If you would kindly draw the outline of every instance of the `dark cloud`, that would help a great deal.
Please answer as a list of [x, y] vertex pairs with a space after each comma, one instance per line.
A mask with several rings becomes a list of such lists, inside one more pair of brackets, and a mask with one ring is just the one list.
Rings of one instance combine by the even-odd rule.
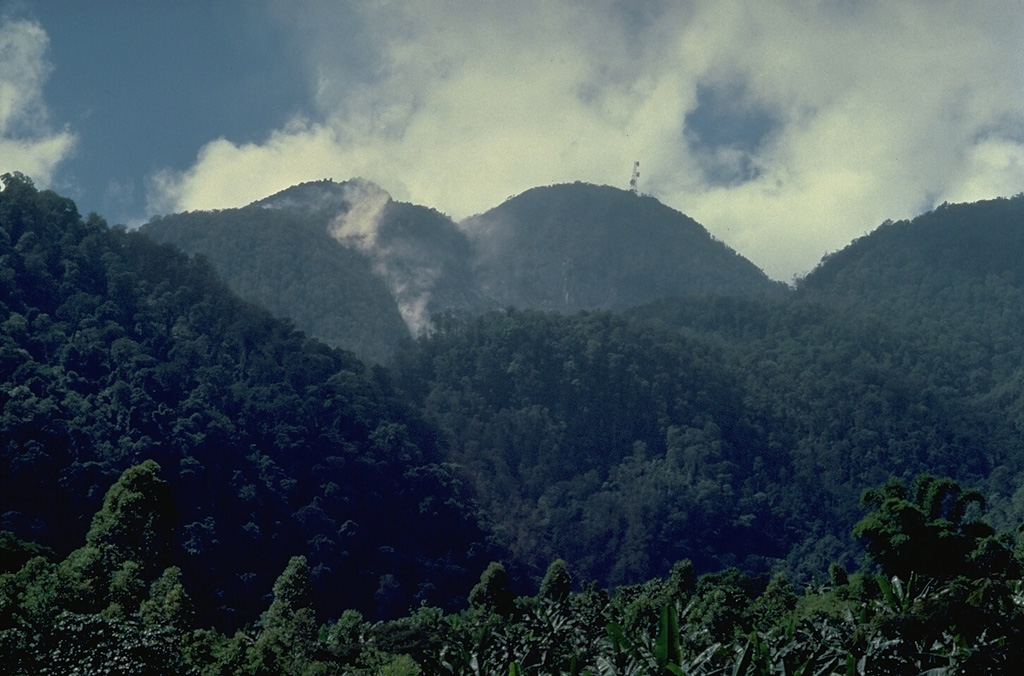
[[696, 92], [696, 106], [685, 115], [684, 134], [689, 150], [700, 166], [708, 183], [712, 185], [729, 186], [757, 179], [761, 173], [758, 156], [775, 130], [779, 129], [781, 122], [771, 109], [752, 98], [745, 83], [729, 81], [698, 84]]

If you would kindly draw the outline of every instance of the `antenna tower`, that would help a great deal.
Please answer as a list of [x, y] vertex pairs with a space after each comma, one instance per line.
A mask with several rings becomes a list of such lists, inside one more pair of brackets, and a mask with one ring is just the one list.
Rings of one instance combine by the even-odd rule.
[[638, 185], [640, 174], [639, 168], [640, 164], [639, 160], [634, 162], [631, 180], [630, 181], [630, 190], [634, 195], [638, 195]]

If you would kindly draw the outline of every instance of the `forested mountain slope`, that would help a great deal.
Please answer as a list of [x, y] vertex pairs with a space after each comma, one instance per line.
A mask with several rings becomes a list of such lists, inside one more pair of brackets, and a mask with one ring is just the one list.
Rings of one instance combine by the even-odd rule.
[[[395, 201], [379, 185], [357, 178], [339, 184], [328, 180], [297, 185], [257, 202], [251, 206], [312, 216], [315, 223], [333, 239], [349, 249], [360, 253], [370, 264], [375, 274], [385, 283], [410, 332], [416, 336], [429, 326], [431, 315], [441, 312], [473, 313], [492, 308], [493, 304], [478, 294], [470, 267], [473, 254], [469, 240], [450, 218], [429, 207]], [[230, 240], [221, 244], [229, 247]]]
[[767, 296], [783, 294], [784, 285], [770, 281], [760, 269], [714, 238], [698, 223], [652, 198], [606, 186], [577, 183], [531, 189], [480, 215], [461, 223], [473, 240], [476, 250], [475, 267], [481, 289], [504, 306], [569, 312], [581, 309], [620, 310], [667, 297], [709, 294]]
[[[868, 316], [900, 333], [902, 340], [915, 344], [935, 355], [929, 367], [943, 374], [944, 382], [979, 408], [1001, 418], [1009, 428], [1008, 443], [1018, 443], [1024, 432], [1024, 194], [969, 204], [946, 204], [911, 221], [889, 222], [823, 261], [800, 285], [798, 295], [856, 316]], [[1015, 473], [998, 473], [1003, 479], [989, 491], [998, 495], [1012, 495], [1024, 478]], [[1019, 495], [1012, 500], [1019, 505], [1024, 496]]]
[[779, 673], [854, 674], [1012, 674], [1024, 658], [1024, 614], [1021, 591], [1022, 551], [1012, 532], [998, 532], [977, 518], [985, 496], [948, 479], [922, 474], [910, 485], [895, 479], [865, 492], [865, 515], [853, 529], [878, 568], [851, 573], [833, 563], [827, 578], [799, 589], [783, 574], [748, 576], [733, 568], [698, 576], [689, 560], [676, 562], [668, 575], [609, 591], [578, 583], [566, 561], [552, 561], [539, 583], [528, 590], [511, 590], [506, 568], [491, 562], [468, 593], [468, 606], [452, 613], [424, 604], [391, 621], [369, 621], [352, 609], [335, 618], [319, 619], [309, 563], [303, 556], [292, 557], [276, 581], [257, 622], [228, 634], [197, 622], [190, 593], [177, 567], [167, 565], [169, 537], [168, 486], [155, 462], [148, 461], [128, 468], [108, 490], [81, 546], [60, 560], [10, 536], [0, 537], [0, 552], [16, 554], [22, 562], [0, 570], [0, 672], [13, 674], [222, 675], [226, 676], [340, 674], [375, 676], [382, 674], [573, 674], [600, 673], [752, 676]]
[[301, 330], [332, 345], [355, 351], [365, 358], [382, 362], [396, 343], [410, 335], [384, 279], [374, 273], [372, 263], [357, 250], [345, 246], [328, 235], [327, 222], [348, 205], [341, 195], [318, 190], [316, 196], [305, 194], [301, 204], [293, 200], [279, 202], [280, 207], [253, 207], [206, 212], [190, 212], [152, 219], [141, 231], [156, 241], [172, 243], [186, 251], [204, 255], [236, 294], [273, 312], [277, 316], [290, 318]]
[[908, 222], [888, 223], [827, 258], [801, 283], [792, 298], [773, 304], [717, 299], [661, 302], [630, 314], [671, 327], [690, 337], [699, 336], [719, 342], [761, 400], [788, 421], [773, 428], [773, 437], [806, 459], [797, 465], [807, 486], [825, 485], [839, 505], [885, 473], [907, 477], [920, 470], [947, 473], [986, 490], [992, 517], [1008, 527], [1024, 517], [1024, 301], [1024, 196], [968, 204], [946, 205]]
[[421, 403], [425, 415], [448, 433], [455, 458], [466, 468], [500, 540], [518, 558], [540, 568], [555, 557], [564, 557], [586, 578], [611, 586], [662, 574], [678, 558], [689, 557], [702, 572], [736, 564], [747, 570], [784, 569], [800, 577], [820, 572], [833, 560], [852, 564], [858, 551], [847, 535], [858, 517], [857, 502], [863, 489], [897, 475], [908, 479], [923, 471], [950, 474], [972, 485], [1021, 470], [1020, 437], [992, 412], [963, 397], [947, 382], [947, 371], [934, 369], [935, 355], [883, 325], [805, 302], [711, 298], [665, 301], [618, 317], [601, 312], [570, 316], [514, 311], [440, 325], [438, 332], [400, 350], [394, 367], [399, 389]]
[[249, 621], [291, 555], [306, 554], [321, 607], [333, 614], [354, 607], [372, 614], [394, 614], [421, 600], [452, 604], [481, 567], [483, 534], [475, 523], [471, 497], [463, 491], [430, 427], [392, 393], [385, 372], [367, 368], [351, 354], [325, 346], [228, 292], [208, 264], [135, 233], [109, 229], [97, 216], [81, 219], [73, 202], [48, 191], [39, 191], [22, 175], [4, 175], [0, 209], [0, 527], [64, 553], [80, 542], [106, 488], [129, 466], [151, 458], [162, 466], [177, 515], [174, 557], [194, 593], [202, 616], [227, 623]]
[[578, 184], [533, 189], [458, 225], [433, 209], [394, 201], [382, 188], [360, 178], [341, 183], [326, 180], [297, 185], [241, 209], [177, 214], [157, 218], [141, 228], [146, 235], [207, 257], [233, 290], [245, 298], [293, 320], [307, 333], [375, 361], [385, 361], [402, 335], [397, 317], [405, 321], [406, 335], [423, 333], [440, 312], [466, 316], [508, 306], [542, 310], [621, 309], [671, 296], [700, 294], [778, 296], [786, 292], [785, 286], [771, 281], [754, 265], [711, 237], [701, 225], [651, 198], [605, 186]]
[[[1012, 286], [1024, 285], [1024, 193], [1011, 198], [1001, 198], [966, 204], [944, 204], [909, 221], [886, 222], [870, 233], [825, 258], [799, 285], [805, 293], [839, 297], [869, 305], [881, 302], [915, 301], [923, 304], [944, 285], [964, 280], [999, 279]], [[934, 301], [943, 302], [940, 295]]]
[[[209, 264], [137, 234], [108, 229], [97, 216], [82, 220], [71, 201], [35, 188], [22, 176], [7, 176], [0, 198], [2, 285], [0, 527], [65, 554], [81, 539], [102, 492], [127, 467], [154, 458], [167, 480], [178, 519], [173, 554], [204, 617], [245, 622], [293, 553], [306, 555], [315, 594], [329, 615], [349, 606], [377, 615], [398, 615], [419, 602], [456, 603], [492, 552], [505, 551], [513, 587], [561, 556], [582, 580], [614, 587], [664, 575], [679, 559], [690, 558], [699, 573], [734, 565], [749, 571], [785, 570], [803, 581], [835, 562], [855, 567], [860, 550], [848, 535], [859, 517], [857, 501], [864, 488], [926, 472], [948, 475], [988, 493], [991, 516], [1004, 527], [1024, 521], [1024, 435], [1021, 414], [1023, 343], [1006, 343], [1020, 314], [1018, 274], [1009, 263], [991, 275], [976, 274], [968, 248], [992, 246], [956, 240], [966, 262], [941, 278], [957, 280], [956, 293], [922, 294], [941, 287], [926, 266], [905, 265], [890, 275], [897, 286], [871, 285], [883, 272], [856, 272], [866, 257], [836, 253], [794, 293], [773, 297], [702, 296], [667, 299], [617, 315], [598, 310], [567, 316], [527, 309], [435, 318], [435, 331], [401, 345], [390, 368], [366, 367], [349, 353], [326, 347], [227, 292]], [[377, 206], [395, 210], [371, 232], [336, 223], [343, 239], [413, 243], [427, 231], [453, 251], [453, 268], [432, 280], [459, 278], [465, 242], [441, 214], [396, 204], [362, 185], [357, 215]], [[921, 222], [954, 213], [979, 227], [1020, 204], [1017, 199], [942, 209]], [[907, 260], [921, 238], [912, 237], [876, 253]], [[824, 274], [859, 280], [864, 300]], [[392, 246], [389, 261], [415, 261], [417, 253]], [[1013, 229], [986, 234], [1011, 250]], [[901, 224], [880, 228], [878, 237], [903, 236]], [[850, 247], [868, 251], [872, 235]]]
[[434, 312], [479, 312], [494, 306], [476, 291], [470, 268], [472, 255], [468, 239], [448, 217], [425, 207], [393, 201], [382, 188], [360, 178], [341, 183], [325, 180], [297, 185], [240, 209], [176, 214], [155, 218], [140, 230], [160, 242], [172, 243], [189, 252], [205, 255], [236, 293], [271, 310], [276, 315], [293, 319], [299, 328], [329, 344], [352, 350], [364, 358], [379, 363], [385, 361], [399, 341], [426, 329]]

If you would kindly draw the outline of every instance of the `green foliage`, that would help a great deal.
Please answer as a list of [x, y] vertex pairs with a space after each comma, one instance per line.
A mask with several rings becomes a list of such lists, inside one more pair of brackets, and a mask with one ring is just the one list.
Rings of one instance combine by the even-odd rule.
[[19, 539], [12, 532], [0, 530], [0, 574], [18, 570], [29, 560], [38, 556], [53, 557], [52, 549]]
[[540, 585], [539, 596], [542, 598], [554, 601], [561, 601], [567, 599], [571, 591], [571, 585], [572, 581], [565, 561], [561, 559], [557, 559], [550, 564]]
[[[469, 320], [444, 319], [434, 334], [402, 348], [390, 372], [318, 343], [227, 293], [208, 264], [78, 214], [73, 203], [16, 175], [4, 175], [0, 212], [0, 519], [12, 535], [0, 535], [0, 671], [7, 673], [630, 673], [1007, 673], [1024, 660], [1022, 538], [1011, 530], [1024, 520], [1020, 442], [1024, 421], [1019, 223], [1024, 198], [942, 210], [909, 224], [892, 225], [823, 264], [792, 297], [774, 301], [709, 298], [667, 301], [620, 316], [597, 312], [567, 317], [512, 310]], [[482, 544], [489, 537], [509, 550], [473, 587], [468, 575], [497, 555]], [[853, 529], [882, 575], [857, 566]], [[537, 597], [515, 597], [527, 578], [536, 580], [550, 563]], [[593, 584], [573, 593], [567, 568]], [[991, 220], [994, 245], [973, 236]], [[962, 262], [940, 253], [962, 246]]]
[[651, 198], [608, 187], [576, 183], [531, 189], [510, 199], [503, 204], [462, 224], [472, 235], [479, 251], [475, 264], [478, 284], [502, 306], [570, 313], [583, 309], [621, 310], [660, 298], [704, 294], [767, 296], [783, 294], [784, 286], [770, 281], [761, 270], [715, 239], [698, 223]]
[[310, 572], [305, 557], [298, 556], [292, 558], [273, 586], [273, 600], [269, 609], [261, 615], [259, 631], [246, 653], [246, 673], [266, 675], [284, 673], [306, 676], [325, 672], [327, 668], [316, 660], [318, 645], [318, 627], [311, 604], [312, 600], [309, 576]]
[[514, 607], [515, 594], [508, 589], [508, 575], [504, 566], [497, 562], [491, 562], [481, 575], [480, 580], [470, 592], [468, 600], [471, 607], [484, 614], [495, 613], [506, 617], [512, 614]]
[[1021, 573], [1019, 565], [1013, 562], [1009, 547], [999, 541], [991, 527], [980, 521], [964, 521], [968, 508], [972, 503], [984, 506], [984, 499], [978, 491], [964, 490], [952, 479], [922, 475], [917, 478], [912, 493], [901, 481], [893, 479], [880, 488], [866, 490], [862, 503], [874, 509], [854, 527], [854, 536], [862, 540], [868, 553], [885, 574], [905, 579], [913, 572], [942, 580], [960, 576], [974, 578], [995, 576], [1016, 577]]
[[[646, 579], [667, 569], [676, 560], [689, 557], [708, 568], [718, 563], [720, 547], [736, 557], [769, 555], [779, 523], [752, 469], [772, 453], [739, 403], [744, 397], [739, 377], [722, 366], [716, 348], [600, 312], [571, 317], [511, 310], [465, 322], [449, 321], [437, 333], [406, 348], [395, 357], [395, 376], [398, 389], [422, 402], [424, 413], [452, 438], [452, 457], [465, 469], [501, 541], [518, 561], [528, 563], [539, 575], [552, 560], [563, 557], [582, 578], [615, 585]], [[673, 460], [674, 445], [690, 459], [686, 464]]]
[[796, 591], [784, 573], [773, 575], [762, 593], [751, 603], [751, 612], [755, 628], [764, 631], [774, 626], [783, 624], [797, 607], [798, 599]]
[[[287, 324], [229, 294], [208, 263], [134, 233], [110, 229], [96, 215], [83, 220], [71, 202], [13, 175], [0, 197], [0, 516], [4, 530], [52, 549], [62, 558], [79, 545], [90, 515], [97, 514], [92, 533], [65, 568], [91, 595], [82, 596], [80, 609], [92, 609], [104, 595], [116, 571], [125, 597], [146, 596], [123, 562], [140, 563], [139, 579], [150, 580], [168, 565], [178, 566], [201, 616], [229, 628], [255, 620], [261, 608], [258, 589], [268, 589], [293, 554], [306, 554], [317, 599], [332, 613], [354, 606], [374, 617], [399, 613], [425, 599], [448, 608], [463, 599], [470, 575], [489, 559], [470, 496], [439, 446], [437, 433], [395, 395], [386, 373], [306, 337]], [[106, 508], [100, 504], [105, 491], [126, 469], [150, 459], [162, 466], [165, 479], [141, 492], [130, 486]], [[389, 579], [389, 594], [378, 599], [368, 580]], [[329, 585], [327, 571], [359, 582], [345, 587]], [[161, 510], [151, 511], [146, 500], [169, 501]], [[134, 512], [151, 514], [152, 523], [138, 522]], [[176, 513], [176, 528], [166, 530]]]
[[[904, 579], [860, 573], [844, 578], [836, 572], [830, 585], [811, 587], [800, 597], [783, 574], [766, 582], [730, 569], [694, 579], [692, 565], [681, 561], [666, 578], [619, 590], [613, 598], [595, 589], [553, 597], [550, 584], [533, 598], [504, 598], [511, 610], [503, 616], [498, 612], [507, 579], [503, 566], [493, 562], [469, 595], [473, 608], [451, 615], [425, 605], [404, 618], [372, 624], [352, 610], [324, 627], [315, 622], [308, 561], [293, 556], [273, 587], [273, 599], [256, 626], [227, 636], [210, 629], [198, 629], [177, 569], [169, 568], [145, 587], [137, 583], [145, 563], [126, 562], [113, 573], [111, 585], [94, 610], [71, 610], [84, 590], [66, 585], [58, 565], [36, 556], [15, 573], [0, 574], [0, 667], [5, 673], [302, 674], [636, 674], [694, 675], [740, 674], [1007, 673], [1024, 658], [1024, 583], [1021, 579], [960, 577], [942, 580], [912, 572]], [[565, 580], [564, 564], [550, 566], [550, 582]], [[920, 480], [917, 484], [925, 497], [938, 480]], [[888, 493], [910, 497], [906, 490], [890, 483]], [[654, 613], [637, 615], [636, 608], [655, 608]], [[116, 486], [108, 493], [122, 495], [124, 486]]]
[[106, 493], [101, 510], [95, 515], [86, 537], [86, 546], [100, 549], [113, 558], [144, 562], [149, 567], [158, 566], [168, 559], [171, 531], [176, 518], [168, 483], [161, 478], [159, 465], [151, 459], [125, 470], [119, 479]]
[[680, 673], [679, 666], [682, 660], [682, 651], [679, 640], [678, 616], [673, 605], [665, 605], [662, 610], [654, 651], [659, 674]]
[[148, 598], [141, 603], [139, 610], [139, 616], [144, 625], [155, 627], [169, 627], [182, 633], [194, 624], [194, 606], [181, 581], [181, 571], [175, 567], [169, 567], [150, 586]]
[[84, 546], [71, 553], [59, 566], [60, 576], [73, 598], [71, 608], [83, 612], [94, 612], [101, 609], [110, 617], [117, 618], [132, 614], [139, 609], [148, 584], [170, 561], [171, 529], [175, 517], [168, 485], [159, 475], [160, 468], [154, 461], [148, 460], [124, 471], [119, 479], [106, 493], [101, 510], [94, 516]]
[[213, 212], [191, 212], [156, 218], [141, 228], [143, 233], [159, 242], [173, 244], [187, 252], [204, 256], [233, 291], [279, 316], [291, 318], [301, 330], [331, 345], [351, 350], [372, 361], [384, 362], [397, 342], [409, 336], [408, 331], [384, 282], [372, 270], [371, 263], [354, 250], [344, 247], [330, 236], [329, 225], [334, 213], [297, 213], [291, 210], [253, 205], [247, 208], [221, 210]]
[[107, 493], [101, 510], [94, 516], [85, 546], [73, 552], [57, 566], [38, 556], [28, 562], [16, 574], [0, 575], [0, 654], [5, 654], [4, 673], [65, 674], [69, 673], [156, 674], [192, 673], [186, 665], [185, 652], [191, 643], [192, 612], [189, 598], [178, 580], [179, 570], [170, 567], [157, 577], [160, 564], [167, 559], [171, 513], [167, 484], [158, 476], [159, 466], [150, 461], [127, 469]]

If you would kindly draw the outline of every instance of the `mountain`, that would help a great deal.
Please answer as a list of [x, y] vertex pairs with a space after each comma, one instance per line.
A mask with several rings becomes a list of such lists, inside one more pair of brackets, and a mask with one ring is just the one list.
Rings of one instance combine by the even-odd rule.
[[482, 292], [504, 306], [570, 312], [581, 309], [621, 310], [667, 297], [712, 294], [717, 295], [780, 296], [786, 287], [770, 280], [757, 267], [714, 238], [695, 221], [649, 197], [606, 186], [576, 183], [531, 189], [482, 214], [461, 223], [475, 245], [474, 269]]
[[[801, 484], [797, 493], [819, 506], [808, 523], [853, 523], [857, 512], [831, 513], [820, 505], [852, 504], [857, 492], [888, 475], [907, 477], [923, 471], [944, 473], [984, 488], [989, 497], [990, 517], [1004, 527], [1015, 527], [1024, 516], [1024, 456], [1020, 451], [1024, 437], [1024, 235], [1024, 195], [1010, 198], [944, 206], [908, 221], [888, 222], [822, 261], [787, 299], [767, 303], [740, 299], [701, 299], [667, 300], [630, 311], [626, 316], [673, 328], [686, 337], [715, 341], [745, 377], [748, 403], [771, 415], [765, 427], [771, 443], [796, 460], [787, 485]], [[803, 547], [800, 559], [809, 560], [812, 548]], [[816, 499], [811, 496], [824, 491], [833, 497]], [[826, 543], [829, 537], [820, 531], [818, 542]]]
[[472, 256], [469, 240], [453, 221], [433, 209], [395, 201], [378, 185], [358, 178], [342, 183], [325, 180], [297, 185], [241, 208], [209, 212], [191, 212], [156, 218], [142, 227], [143, 232], [158, 241], [172, 243], [188, 251], [206, 256], [237, 294], [296, 322], [297, 327], [330, 344], [352, 350], [365, 359], [384, 362], [399, 341], [424, 331], [435, 312], [477, 312], [493, 306], [476, 293], [470, 268]]
[[290, 318], [298, 328], [334, 346], [345, 348], [373, 361], [383, 361], [396, 343], [410, 335], [385, 280], [374, 272], [373, 262], [356, 249], [344, 245], [329, 235], [327, 223], [351, 206], [346, 185], [322, 182], [296, 187], [248, 207], [207, 212], [190, 212], [155, 218], [141, 228], [142, 233], [159, 242], [172, 243], [186, 251], [204, 255], [236, 294], [281, 316]]
[[476, 511], [446, 453], [437, 431], [395, 395], [386, 372], [297, 332], [292, 325], [231, 294], [209, 263], [137, 233], [110, 228], [95, 214], [83, 221], [73, 201], [36, 188], [26, 176], [4, 175], [0, 195], [0, 529], [52, 548], [60, 555], [79, 545], [106, 490], [127, 467], [154, 460], [171, 493], [165, 520], [174, 522], [172, 558], [193, 590], [203, 621], [232, 625], [253, 621], [265, 595], [293, 555], [306, 556], [321, 609], [331, 617], [353, 608], [372, 616], [389, 616], [422, 602], [456, 605], [486, 561], [485, 534], [475, 520]]
[[801, 281], [800, 287], [807, 295], [841, 297], [867, 305], [892, 302], [901, 297], [907, 302], [926, 302], [937, 297], [938, 288], [954, 284], [983, 282], [987, 279], [996, 279], [1011, 286], [1024, 286], [1024, 193], [1011, 198], [1002, 198], [966, 204], [946, 204], [908, 221], [887, 221], [869, 234], [856, 240], [841, 250], [825, 257], [819, 265]]
[[[941, 473], [988, 494], [988, 518], [1013, 529], [1024, 519], [1024, 316], [1018, 257], [1021, 198], [946, 207], [912, 221], [883, 227], [825, 261], [795, 292], [774, 296], [675, 295], [622, 312], [587, 310], [570, 314], [514, 309], [434, 318], [434, 330], [399, 344], [389, 366], [366, 366], [348, 351], [331, 348], [229, 292], [207, 260], [78, 214], [74, 202], [7, 174], [0, 196], [0, 531], [19, 562], [41, 549], [17, 543], [28, 540], [66, 556], [88, 531], [117, 537], [115, 511], [99, 504], [106, 486], [121, 496], [143, 493], [132, 481], [160, 487], [160, 524], [178, 514], [168, 559], [180, 568], [203, 617], [228, 624], [250, 622], [277, 574], [301, 553], [322, 611], [331, 617], [353, 608], [375, 618], [393, 616], [421, 603], [456, 606], [488, 559], [503, 556], [509, 579], [478, 585], [468, 596], [500, 595], [560, 557], [581, 576], [608, 586], [636, 584], [687, 557], [698, 572], [737, 566], [749, 572], [782, 571], [804, 581], [833, 563], [857, 567], [859, 549], [850, 537], [862, 492], [895, 476], [909, 483], [919, 473]], [[304, 185], [230, 214], [241, 222], [291, 223], [293, 233], [309, 232], [352, 253], [398, 308], [393, 281], [420, 268], [420, 253], [435, 262], [449, 252], [452, 263], [415, 289], [472, 306], [483, 294], [455, 295], [480, 272], [472, 264], [479, 242], [436, 211], [395, 202], [372, 183]], [[548, 207], [574, 191], [608, 202], [646, 199], [606, 188], [558, 186], [540, 193]], [[131, 579], [131, 566], [107, 570], [109, 585], [84, 592], [123, 597], [156, 581]]]
[[409, 331], [416, 336], [429, 325], [431, 315], [441, 312], [476, 312], [492, 306], [476, 293], [469, 266], [472, 256], [470, 241], [450, 218], [431, 208], [395, 201], [380, 187], [361, 178], [340, 184], [324, 181], [292, 187], [253, 204], [257, 206], [313, 216], [316, 223], [325, 225], [330, 237], [350, 250], [359, 252], [370, 264], [375, 274], [387, 287]]
[[651, 198], [608, 187], [577, 184], [534, 189], [459, 224], [429, 207], [394, 201], [384, 189], [360, 178], [341, 183], [325, 180], [297, 185], [240, 209], [179, 214], [156, 218], [141, 229], [146, 235], [207, 257], [236, 293], [281, 315], [292, 318], [301, 330], [374, 361], [385, 361], [401, 337], [423, 333], [440, 312], [466, 316], [506, 306], [567, 312], [583, 309], [622, 309], [669, 296], [702, 294], [780, 296], [787, 287], [771, 281], [754, 265], [711, 237], [701, 225]]
[[971, 395], [1017, 399], [1014, 408], [1020, 427], [1024, 430], [1024, 399], [1019, 387], [1007, 385], [1024, 380], [1024, 368], [1015, 356], [1024, 340], [1024, 194], [1013, 197], [962, 204], [947, 204], [908, 221], [888, 222], [827, 258], [799, 284], [798, 296], [848, 311], [875, 317], [901, 331], [908, 339], [925, 344], [940, 357], [935, 367], [948, 373], [954, 386]]
[[[511, 310], [462, 321], [443, 321], [434, 333], [399, 349], [392, 367], [398, 389], [449, 438], [451, 457], [463, 467], [497, 539], [516, 559], [537, 569], [562, 556], [584, 577], [611, 587], [663, 574], [675, 559], [688, 558], [703, 572], [736, 565], [747, 571], [784, 570], [802, 580], [835, 562], [856, 565], [857, 547], [848, 535], [860, 516], [858, 500], [865, 488], [883, 483], [892, 475], [908, 480], [928, 471], [988, 489], [996, 513], [1010, 525], [1024, 518], [1016, 488], [1024, 478], [1023, 429], [1013, 427], [1011, 402], [981, 401], [958, 388], [961, 362], [948, 362], [944, 352], [879, 319], [792, 297], [772, 299], [709, 296], [668, 299], [619, 314], [590, 311], [569, 315]], [[1024, 349], [1016, 345], [1005, 357], [1021, 364]]]

